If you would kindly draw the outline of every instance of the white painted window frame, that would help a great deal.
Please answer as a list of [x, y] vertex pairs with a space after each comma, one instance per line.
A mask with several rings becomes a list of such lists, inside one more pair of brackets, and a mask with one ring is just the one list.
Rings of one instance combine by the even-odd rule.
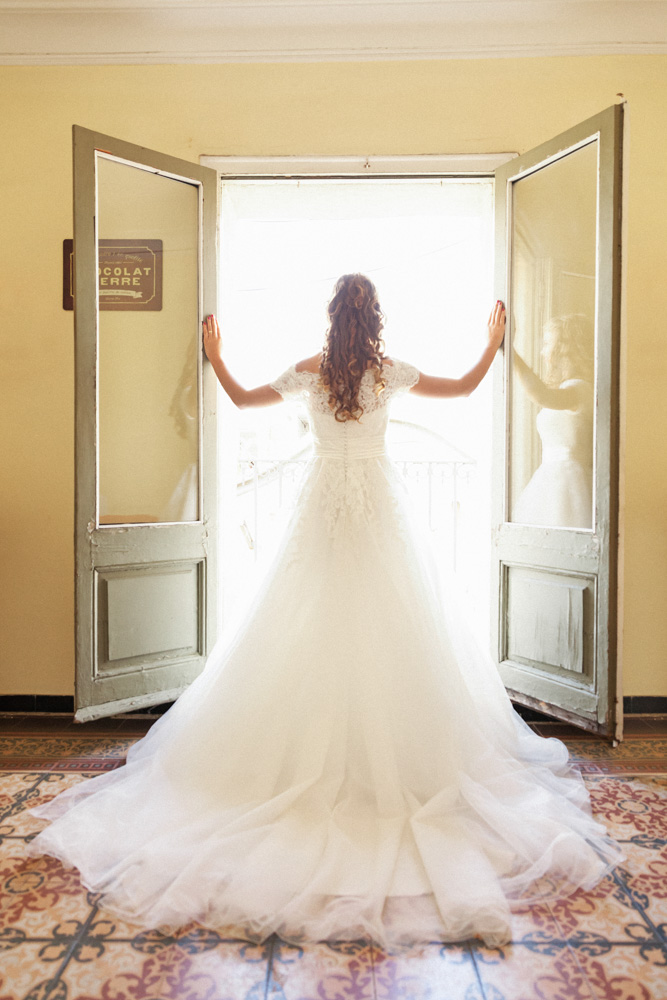
[[393, 176], [397, 177], [436, 176], [490, 177], [497, 167], [516, 157], [516, 151], [484, 154], [471, 154], [380, 156], [256, 156], [203, 155], [199, 157], [201, 165], [215, 168], [222, 177], [248, 178], [257, 177], [344, 177]]

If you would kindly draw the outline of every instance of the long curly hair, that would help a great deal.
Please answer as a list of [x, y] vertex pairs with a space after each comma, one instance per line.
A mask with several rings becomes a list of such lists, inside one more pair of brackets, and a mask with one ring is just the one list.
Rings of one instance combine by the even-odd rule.
[[549, 330], [554, 336], [553, 346], [544, 359], [545, 379], [551, 385], [558, 386], [564, 381], [575, 378], [593, 382], [595, 367], [595, 345], [594, 328], [588, 317], [583, 314], [569, 314], [551, 318], [546, 325], [545, 330]]
[[332, 297], [328, 304], [329, 327], [327, 332], [320, 365], [321, 382], [329, 391], [329, 405], [338, 421], [358, 420], [364, 411], [358, 397], [363, 373], [370, 368], [374, 371], [376, 395], [386, 387], [382, 375], [382, 363], [384, 356], [384, 345], [381, 335], [384, 325], [384, 317], [379, 304], [375, 286], [365, 275], [356, 273], [343, 275], [336, 283]]

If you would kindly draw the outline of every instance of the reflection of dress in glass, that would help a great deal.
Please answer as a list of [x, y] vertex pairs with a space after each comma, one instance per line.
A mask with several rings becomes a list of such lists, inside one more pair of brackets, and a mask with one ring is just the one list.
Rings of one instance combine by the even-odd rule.
[[593, 818], [582, 777], [568, 766], [566, 747], [558, 740], [538, 738], [514, 712], [493, 663], [462, 626], [453, 593], [443, 600], [406, 506], [404, 485], [384, 451], [389, 399], [419, 377], [411, 366], [397, 362], [383, 369], [384, 390], [377, 396], [372, 372], [363, 374], [359, 398], [365, 410], [359, 421], [336, 422], [317, 374], [290, 369], [274, 385], [283, 394], [305, 398], [316, 442], [295, 513], [277, 558], [233, 643], [215, 649], [203, 673], [129, 753], [126, 767], [79, 783], [34, 812], [53, 822], [29, 845], [30, 854], [51, 853], [80, 868], [85, 885], [105, 893], [104, 906], [143, 926], [177, 927], [191, 919], [218, 928], [234, 926], [256, 940], [275, 932], [288, 940], [345, 940], [368, 934], [385, 947], [432, 939], [459, 940], [478, 934], [496, 945], [510, 938], [510, 908], [519, 901], [558, 895], [595, 884], [620, 858], [620, 850]]
[[591, 386], [583, 380], [571, 379], [561, 384], [560, 388], [579, 387], [584, 403], [575, 410], [542, 408], [536, 417], [536, 426], [541, 440], [542, 452], [541, 463], [519, 497], [513, 515], [513, 521], [531, 524], [590, 529], [592, 525], [592, 464], [593, 402]]

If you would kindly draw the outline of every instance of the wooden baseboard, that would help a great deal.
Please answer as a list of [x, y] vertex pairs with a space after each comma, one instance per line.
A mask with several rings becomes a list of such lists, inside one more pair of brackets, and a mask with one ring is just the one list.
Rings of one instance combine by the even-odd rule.
[[[60, 715], [74, 715], [73, 696], [31, 695], [0, 695], [0, 713], [27, 714], [34, 713]], [[667, 715], [667, 696], [625, 696], [623, 702], [625, 715]], [[538, 721], [547, 717], [543, 714], [523, 706], [516, 706], [522, 717], [529, 721]], [[140, 714], [157, 715], [163, 714], [169, 708], [169, 704], [154, 706], [148, 709], [142, 709]]]

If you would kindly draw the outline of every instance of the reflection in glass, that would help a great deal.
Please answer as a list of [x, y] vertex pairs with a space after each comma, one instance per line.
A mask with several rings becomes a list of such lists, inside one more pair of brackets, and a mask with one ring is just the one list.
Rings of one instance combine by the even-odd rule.
[[199, 187], [97, 155], [99, 239], [161, 239], [163, 250], [163, 303], [160, 311], [102, 310], [99, 314], [99, 524], [187, 521], [198, 519], [199, 443], [198, 436], [199, 292], [198, 265]]
[[595, 311], [597, 220], [597, 142], [593, 142], [513, 183], [512, 263], [512, 343], [510, 397], [510, 519], [516, 522], [562, 528], [593, 528], [593, 460], [595, 380]]

